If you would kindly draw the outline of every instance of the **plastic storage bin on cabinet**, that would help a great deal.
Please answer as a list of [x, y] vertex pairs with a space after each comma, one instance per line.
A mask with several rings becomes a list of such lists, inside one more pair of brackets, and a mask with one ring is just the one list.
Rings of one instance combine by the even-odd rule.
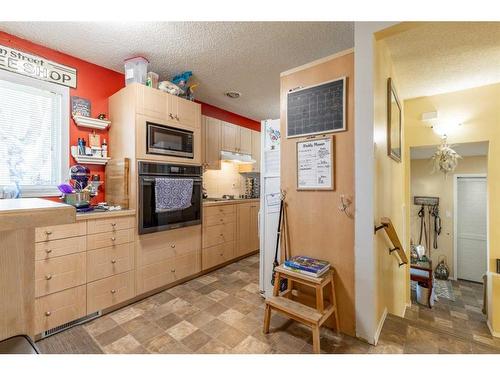
[[139, 56], [137, 57], [131, 58], [124, 61], [125, 69], [125, 80], [126, 85], [134, 83], [146, 84], [147, 72], [149, 61], [143, 57]]

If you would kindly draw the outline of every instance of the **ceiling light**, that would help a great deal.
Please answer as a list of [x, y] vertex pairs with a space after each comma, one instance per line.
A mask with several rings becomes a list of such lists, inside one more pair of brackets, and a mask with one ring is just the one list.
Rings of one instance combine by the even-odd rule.
[[241, 97], [241, 93], [236, 91], [228, 91], [224, 93], [226, 94], [225, 95], [230, 98], [233, 99], [237, 99]]

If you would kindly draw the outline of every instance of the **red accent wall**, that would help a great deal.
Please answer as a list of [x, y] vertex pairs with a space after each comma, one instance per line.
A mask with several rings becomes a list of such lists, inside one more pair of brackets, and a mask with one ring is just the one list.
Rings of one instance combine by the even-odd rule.
[[[77, 89], [70, 88], [70, 95], [82, 97], [90, 100], [92, 115], [94, 117], [101, 113], [108, 115], [108, 97], [124, 87], [124, 75], [105, 68], [48, 48], [0, 31], [0, 44], [45, 58], [77, 69]], [[81, 128], [77, 127], [71, 117], [70, 120], [70, 145], [76, 145], [78, 138], [85, 138], [88, 144], [88, 135], [91, 129]], [[92, 165], [87, 165], [92, 174], [96, 174], [100, 175], [101, 180], [104, 180], [104, 166]], [[94, 200], [94, 204], [98, 201], [104, 201], [104, 183], [100, 188], [99, 194]], [[100, 135], [102, 141], [108, 138], [108, 130], [97, 130], [96, 133]], [[70, 166], [76, 163], [70, 155]], [[112, 155], [112, 150], [107, 151]]]
[[260, 122], [256, 121], [240, 115], [222, 109], [202, 102], [197, 101], [202, 105], [201, 111], [203, 115], [204, 115], [228, 122], [244, 127], [249, 128], [253, 130], [260, 131]]

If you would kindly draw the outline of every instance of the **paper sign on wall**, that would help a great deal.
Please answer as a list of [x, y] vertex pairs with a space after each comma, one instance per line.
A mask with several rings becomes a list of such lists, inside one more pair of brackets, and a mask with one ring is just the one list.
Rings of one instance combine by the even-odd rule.
[[0, 45], [0, 69], [16, 73], [23, 75], [73, 88], [77, 88], [77, 73], [76, 69], [47, 60], [43, 58]]
[[333, 141], [333, 137], [329, 136], [323, 138], [297, 142], [297, 190], [334, 190], [333, 155], [334, 150]]

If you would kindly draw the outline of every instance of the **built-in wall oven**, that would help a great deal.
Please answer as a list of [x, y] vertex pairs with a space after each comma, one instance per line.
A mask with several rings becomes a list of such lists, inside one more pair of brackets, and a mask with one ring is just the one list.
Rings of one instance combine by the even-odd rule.
[[[143, 234], [173, 229], [181, 227], [201, 224], [202, 212], [202, 170], [200, 166], [196, 166], [145, 162], [140, 161], [138, 164], [139, 186], [139, 233]], [[193, 179], [191, 204], [188, 208], [164, 212], [164, 211], [157, 212], [156, 207], [156, 198], [155, 185], [158, 178], [177, 179]]]
[[194, 151], [193, 132], [189, 130], [172, 127], [147, 121], [146, 124], [146, 153], [151, 154], [171, 156], [192, 159], [194, 158]]

